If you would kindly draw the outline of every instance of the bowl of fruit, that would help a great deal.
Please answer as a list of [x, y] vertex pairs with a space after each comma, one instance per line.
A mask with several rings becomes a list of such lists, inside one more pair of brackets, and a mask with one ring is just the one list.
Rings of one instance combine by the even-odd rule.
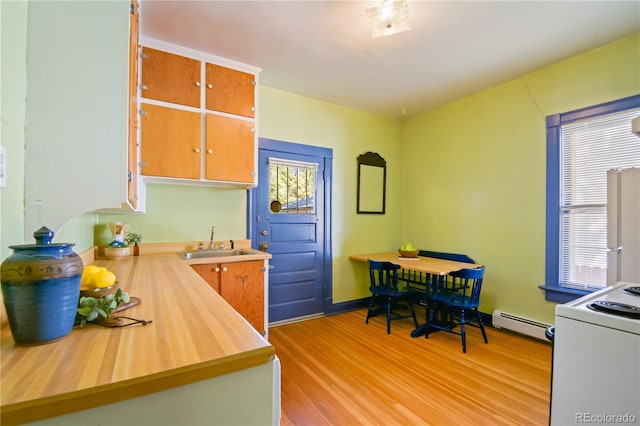
[[401, 257], [403, 257], [414, 258], [418, 256], [419, 250], [414, 247], [413, 246], [410, 242], [408, 242], [403, 245], [402, 245], [398, 251]]

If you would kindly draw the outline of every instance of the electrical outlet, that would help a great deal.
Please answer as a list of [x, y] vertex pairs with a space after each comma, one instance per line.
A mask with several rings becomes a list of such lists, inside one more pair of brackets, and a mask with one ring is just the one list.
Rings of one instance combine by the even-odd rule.
[[6, 186], [7, 163], [6, 154], [6, 147], [4, 146], [0, 146], [0, 188], [5, 188]]

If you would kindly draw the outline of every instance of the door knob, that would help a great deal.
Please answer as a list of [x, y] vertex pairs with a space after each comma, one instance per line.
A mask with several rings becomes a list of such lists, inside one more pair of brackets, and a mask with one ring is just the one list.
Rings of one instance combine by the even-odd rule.
[[268, 243], [266, 242], [262, 242], [260, 245], [260, 250], [266, 252], [268, 249]]

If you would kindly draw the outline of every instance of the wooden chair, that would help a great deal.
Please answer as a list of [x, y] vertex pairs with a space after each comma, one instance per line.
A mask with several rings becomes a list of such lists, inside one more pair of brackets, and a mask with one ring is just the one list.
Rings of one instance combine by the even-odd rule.
[[[486, 344], [488, 341], [481, 316], [478, 309], [485, 268], [485, 266], [475, 269], [464, 269], [450, 273], [451, 280], [435, 280], [430, 298], [432, 305], [425, 335], [428, 339], [430, 330], [437, 329], [460, 335], [462, 340], [462, 350], [466, 354], [466, 325], [477, 326], [481, 331]], [[448, 320], [441, 324], [435, 322], [436, 309], [438, 305], [443, 307], [448, 314]], [[460, 332], [453, 329], [460, 324]], [[468, 317], [469, 313], [473, 316]]]
[[[409, 318], [413, 319], [416, 329], [418, 324], [408, 290], [400, 290], [398, 284], [398, 270], [401, 266], [390, 262], [382, 262], [369, 259], [370, 283], [370, 290], [372, 294], [370, 301], [365, 323], [368, 324], [369, 318], [376, 315], [378, 310], [383, 307], [386, 311], [387, 327], [387, 333], [390, 334], [390, 325], [392, 320]], [[408, 303], [410, 314], [400, 314], [394, 310], [399, 308], [396, 301], [403, 300]]]

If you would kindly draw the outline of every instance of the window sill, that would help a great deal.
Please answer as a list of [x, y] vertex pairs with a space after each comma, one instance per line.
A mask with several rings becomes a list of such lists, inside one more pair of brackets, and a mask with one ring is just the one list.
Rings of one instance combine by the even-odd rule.
[[574, 300], [583, 296], [591, 293], [590, 291], [573, 289], [566, 288], [558, 286], [553, 287], [549, 286], [542, 285], [538, 288], [545, 290], [545, 300], [560, 303], [566, 303]]

